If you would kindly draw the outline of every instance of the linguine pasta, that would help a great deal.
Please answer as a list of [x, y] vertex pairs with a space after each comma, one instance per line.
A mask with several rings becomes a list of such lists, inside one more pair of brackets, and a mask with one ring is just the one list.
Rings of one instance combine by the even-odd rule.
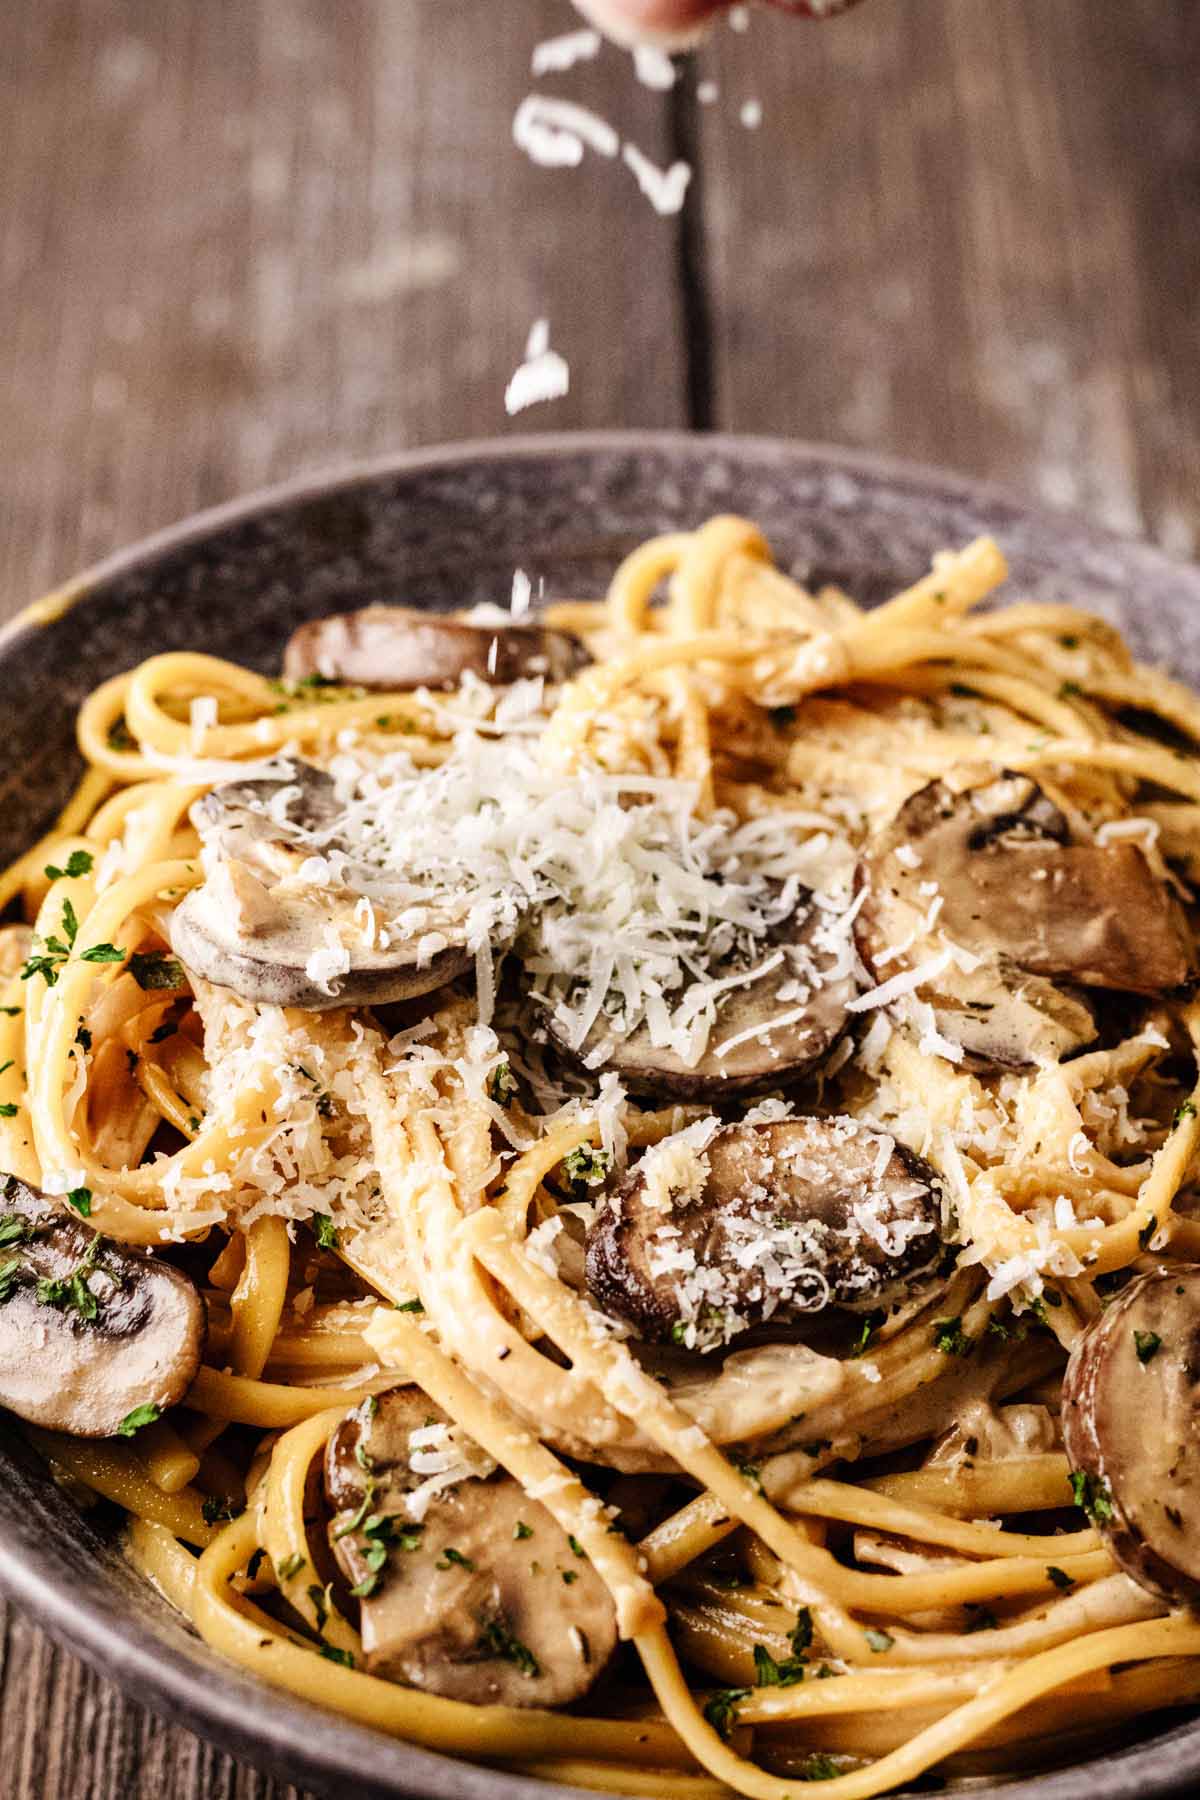
[[[808, 592], [776, 568], [753, 525], [724, 517], [644, 544], [620, 565], [605, 600], [553, 604], [544, 622], [580, 638], [592, 659], [561, 684], [465, 680], [448, 693], [279, 682], [200, 653], [159, 655], [97, 689], [80, 710], [84, 778], [56, 824], [0, 880], [8, 916], [0, 1001], [0, 1166], [116, 1242], [160, 1251], [188, 1268], [208, 1304], [208, 1347], [182, 1404], [102, 1440], [30, 1426], [31, 1439], [75, 1492], [125, 1509], [131, 1557], [215, 1649], [270, 1682], [410, 1743], [602, 1791], [785, 1800], [801, 1781], [829, 1800], [868, 1800], [921, 1778], [1009, 1771], [1068, 1757], [1094, 1733], [1200, 1699], [1200, 1628], [1184, 1604], [1138, 1583], [1110, 1545], [1104, 1503], [1067, 1460], [1060, 1424], [1064, 1364], [1128, 1275], [1196, 1260], [1197, 1005], [1179, 988], [1112, 1008], [1079, 1053], [996, 1068], [966, 1054], [922, 995], [935, 979], [891, 944], [869, 976], [855, 960], [848, 1032], [801, 1078], [722, 1103], [632, 1094], [587, 1037], [614, 982], [648, 981], [650, 951], [621, 975], [642, 916], [612, 928], [622, 819], [650, 818], [639, 854], [670, 859], [673, 838], [817, 894], [831, 955], [851, 967], [859, 859], [913, 794], [943, 777], [1025, 776], [1100, 843], [1133, 845], [1155, 881], [1182, 891], [1200, 851], [1200, 701], [1137, 663], [1110, 626], [1069, 606], [1021, 602], [977, 612], [1006, 574], [990, 541], [938, 555], [928, 576], [871, 613], [834, 590]], [[480, 1459], [546, 1507], [609, 1592], [623, 1649], [572, 1710], [468, 1702], [372, 1673], [356, 1600], [331, 1559], [318, 1465], [348, 1411], [399, 1382], [415, 1384]], [[850, 1120], [935, 1171], [941, 1207], [938, 1265], [889, 1306], [707, 1343], [702, 1309], [649, 1348], [606, 1313], [584, 1279], [578, 1241], [611, 1186], [710, 1130], [721, 1121]], [[173, 914], [215, 874], [197, 802], [229, 781], [270, 778], [295, 757], [335, 775], [341, 794], [387, 793], [389, 835], [430, 867], [465, 819], [482, 816], [469, 903], [488, 914], [466, 968], [404, 1007], [267, 1005], [200, 975], [172, 950]], [[535, 972], [533, 1013], [495, 945], [523, 811], [532, 822], [521, 854], [541, 910], [517, 949]], [[583, 839], [614, 832], [570, 905], [546, 855], [582, 821]], [[684, 1060], [721, 1039], [720, 995], [661, 1023]], [[590, 942], [616, 946], [589, 999], [572, 936], [588, 894]], [[367, 936], [397, 927], [377, 896], [355, 918]], [[339, 943], [307, 970], [336, 993]]]

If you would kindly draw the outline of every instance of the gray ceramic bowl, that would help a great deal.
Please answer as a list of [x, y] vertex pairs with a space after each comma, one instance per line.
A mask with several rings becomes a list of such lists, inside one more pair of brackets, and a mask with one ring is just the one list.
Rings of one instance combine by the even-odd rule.
[[[1083, 602], [1124, 625], [1140, 651], [1200, 683], [1200, 574], [1153, 551], [967, 481], [864, 457], [776, 442], [672, 434], [526, 440], [408, 455], [330, 479], [314, 479], [199, 517], [117, 557], [22, 616], [0, 636], [0, 685], [9, 753], [0, 814], [0, 849], [6, 860], [26, 844], [65, 795], [76, 772], [72, 712], [87, 690], [152, 651], [196, 647], [272, 670], [296, 621], [379, 599], [442, 609], [507, 597], [516, 565], [559, 595], [597, 595], [620, 554], [646, 535], [732, 510], [759, 520], [783, 563], [802, 575], [836, 580], [867, 601], [888, 594], [926, 569], [931, 551], [991, 531], [1009, 554], [1016, 589], [1040, 598]], [[0, 1584], [59, 1640], [157, 1711], [280, 1775], [323, 1792], [367, 1799], [430, 1795], [452, 1800], [534, 1800], [548, 1789], [407, 1747], [258, 1684], [208, 1651], [121, 1561], [113, 1538], [76, 1513], [12, 1430], [0, 1424]], [[1121, 1800], [1200, 1791], [1200, 1724], [1182, 1723], [1070, 1769], [973, 1794], [1044, 1800]]]

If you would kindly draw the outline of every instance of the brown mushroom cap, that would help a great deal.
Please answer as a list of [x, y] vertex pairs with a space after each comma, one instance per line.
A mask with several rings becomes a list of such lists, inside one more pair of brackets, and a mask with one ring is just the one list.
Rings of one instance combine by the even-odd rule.
[[[558, 1706], [579, 1698], [590, 1687], [615, 1649], [617, 1633], [613, 1599], [588, 1559], [578, 1554], [552, 1515], [507, 1474], [467, 1475], [433, 1496], [420, 1523], [414, 1522], [404, 1502], [426, 1477], [411, 1468], [411, 1433], [447, 1423], [445, 1416], [414, 1386], [386, 1391], [349, 1414], [330, 1439], [326, 1459], [326, 1490], [337, 1515], [331, 1525], [331, 1543], [342, 1570], [356, 1587], [378, 1572], [379, 1582], [361, 1600], [361, 1632], [367, 1671], [433, 1693], [481, 1705]], [[367, 1555], [372, 1539], [360, 1526], [375, 1527], [375, 1541], [393, 1542], [381, 1571], [373, 1571]], [[395, 1530], [377, 1528], [380, 1519], [395, 1519]]]
[[[423, 932], [373, 949], [356, 944], [350, 929], [349, 968], [324, 982], [307, 973], [311, 957], [326, 944], [328, 928], [341, 910], [349, 927], [357, 895], [348, 891], [338, 906], [326, 895], [282, 888], [309, 852], [300, 834], [317, 830], [327, 843], [336, 843], [337, 804], [333, 779], [313, 766], [297, 762], [288, 777], [228, 784], [214, 790], [198, 804], [199, 819], [220, 839], [220, 860], [203, 885], [187, 894], [171, 916], [168, 935], [176, 955], [195, 973], [254, 1002], [320, 1011], [342, 1006], [392, 1003], [431, 992], [465, 971], [473, 961], [460, 922], [432, 903]], [[442, 946], [425, 955], [424, 943], [432, 933], [444, 939]]]
[[581, 642], [569, 634], [532, 623], [494, 625], [395, 606], [377, 605], [354, 612], [313, 621], [298, 628], [289, 640], [284, 655], [284, 677], [295, 682], [313, 678], [379, 690], [452, 689], [469, 673], [492, 685], [507, 685], [523, 677], [542, 675], [555, 684], [567, 679], [589, 659]]
[[867, 893], [854, 925], [858, 952], [878, 983], [921, 966], [949, 945], [961, 954], [915, 992], [933, 1007], [938, 1032], [984, 1065], [1018, 1066], [1059, 1059], [1095, 1037], [1095, 1017], [1077, 987], [1151, 995], [1177, 989], [1191, 977], [1193, 951], [1183, 910], [1132, 843], [1072, 842], [1069, 820], [1028, 776], [1006, 772], [961, 786], [935, 780], [910, 797], [860, 862], [857, 882]]
[[598, 1212], [589, 1231], [586, 1266], [589, 1289], [600, 1307], [629, 1321], [645, 1341], [669, 1340], [711, 1350], [754, 1325], [793, 1323], [832, 1304], [853, 1309], [872, 1308], [905, 1292], [941, 1255], [939, 1180], [931, 1166], [888, 1136], [848, 1118], [809, 1118], [717, 1127], [715, 1121], [686, 1129], [649, 1150]]
[[712, 969], [713, 979], [725, 979], [781, 956], [776, 966], [758, 978], [730, 988], [720, 997], [707, 1046], [695, 1063], [689, 1063], [674, 1049], [654, 1045], [648, 1022], [624, 1036], [602, 1012], [578, 1051], [570, 1051], [551, 1024], [554, 1040], [590, 1070], [614, 1070], [632, 1093], [708, 1104], [773, 1089], [799, 1079], [824, 1063], [847, 1028], [849, 1004], [857, 985], [843, 958], [820, 942], [829, 921], [804, 890], [791, 917], [766, 935], [752, 955]]
[[0, 1404], [32, 1423], [80, 1437], [110, 1437], [139, 1406], [166, 1408], [181, 1402], [196, 1377], [206, 1334], [206, 1309], [192, 1282], [173, 1266], [110, 1240], [104, 1240], [11, 1175], [0, 1193], [0, 1223], [6, 1240], [0, 1258]]
[[1133, 1280], [1074, 1344], [1064, 1379], [1062, 1421], [1065, 1446], [1072, 1469], [1082, 1478], [1082, 1501], [1118, 1563], [1143, 1587], [1174, 1602], [1200, 1600], [1200, 1265], [1168, 1265]]

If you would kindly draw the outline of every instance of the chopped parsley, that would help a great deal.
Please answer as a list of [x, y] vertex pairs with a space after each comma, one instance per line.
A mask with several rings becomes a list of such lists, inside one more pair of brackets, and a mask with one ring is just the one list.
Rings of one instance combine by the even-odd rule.
[[442, 1556], [435, 1564], [436, 1569], [443, 1570], [456, 1565], [470, 1572], [474, 1572], [476, 1566], [471, 1559], [452, 1546], [447, 1546]]
[[161, 1417], [161, 1407], [152, 1403], [146, 1403], [131, 1410], [121, 1421], [117, 1428], [117, 1435], [124, 1437], [133, 1437], [142, 1429], [158, 1421]]
[[241, 1516], [245, 1509], [244, 1503], [234, 1500], [224, 1500], [215, 1496], [208, 1496], [203, 1500], [201, 1509], [204, 1520], [210, 1525], [230, 1521]]
[[125, 953], [110, 943], [101, 943], [81, 952], [80, 959], [85, 962], [95, 964], [106, 964], [123, 963], [125, 959]]
[[319, 1653], [322, 1657], [341, 1666], [352, 1669], [356, 1666], [352, 1652], [325, 1643], [320, 1648]]
[[8, 1301], [19, 1283], [24, 1264], [21, 1257], [14, 1255], [0, 1262], [0, 1305]]
[[611, 1157], [608, 1152], [588, 1144], [580, 1144], [564, 1158], [562, 1167], [573, 1189], [593, 1188], [603, 1184], [611, 1167]]
[[581, 1558], [586, 1557], [586, 1552], [583, 1546], [574, 1535], [568, 1534], [568, 1543], [574, 1555]]
[[1184, 1119], [1196, 1116], [1197, 1108], [1191, 1099], [1183, 1101], [1175, 1111], [1172, 1120], [1172, 1125], [1177, 1126], [1182, 1123]]
[[0, 1248], [5, 1248], [13, 1244], [27, 1242], [33, 1235], [33, 1226], [22, 1214], [10, 1213], [0, 1217]]
[[90, 1217], [92, 1197], [91, 1190], [84, 1186], [67, 1190], [65, 1197], [69, 1205], [83, 1217]]
[[1163, 1341], [1160, 1335], [1152, 1331], [1135, 1330], [1133, 1334], [1136, 1355], [1140, 1364], [1146, 1365], [1155, 1357], [1162, 1346]]
[[540, 1666], [536, 1657], [528, 1647], [513, 1634], [506, 1618], [501, 1614], [493, 1619], [481, 1622], [480, 1636], [477, 1643], [477, 1651], [511, 1663], [527, 1678], [536, 1678], [540, 1673]]
[[394, 1309], [401, 1313], [422, 1314], [425, 1310], [422, 1302], [418, 1296], [403, 1303], [395, 1303]]
[[761, 1473], [759, 1465], [732, 1456], [733, 1465], [737, 1471], [749, 1484], [756, 1493], [762, 1493]]
[[70, 853], [65, 867], [61, 868], [54, 865], [46, 865], [44, 873], [48, 880], [57, 881], [65, 877], [74, 879], [87, 874], [92, 870], [94, 860], [92, 854], [83, 850], [76, 849]]
[[518, 1519], [514, 1527], [513, 1536], [514, 1540], [518, 1540], [529, 1539], [534, 1535], [533, 1528], [523, 1521]]
[[804, 1680], [806, 1671], [804, 1657], [793, 1656], [778, 1662], [764, 1644], [756, 1643], [752, 1649], [758, 1687], [780, 1686], [784, 1687], [798, 1684]]
[[864, 1354], [875, 1335], [886, 1319], [887, 1315], [885, 1309], [875, 1309], [864, 1316], [859, 1335], [851, 1349], [851, 1356], [856, 1359]]
[[339, 1235], [331, 1217], [325, 1214], [315, 1214], [312, 1221], [318, 1246], [327, 1249], [337, 1249], [339, 1245]]
[[722, 1740], [728, 1740], [731, 1731], [737, 1722], [737, 1708], [741, 1701], [749, 1697], [752, 1691], [748, 1688], [731, 1688], [716, 1691], [710, 1698], [703, 1709], [706, 1720]]
[[560, 1572], [562, 1580], [565, 1585], [572, 1585], [579, 1579], [579, 1573], [577, 1570], [568, 1570]]
[[842, 1772], [836, 1761], [828, 1753], [816, 1752], [809, 1756], [798, 1774], [798, 1779], [805, 1782], [823, 1781], [836, 1779]]
[[99, 1314], [98, 1302], [89, 1285], [88, 1277], [96, 1262], [102, 1241], [97, 1233], [84, 1257], [69, 1276], [58, 1278], [40, 1278], [36, 1285], [36, 1296], [39, 1303], [63, 1310], [74, 1310], [83, 1322], [92, 1323]]
[[181, 988], [186, 984], [182, 964], [175, 957], [159, 952], [136, 952], [129, 959], [128, 968], [140, 988], [149, 991]]
[[1075, 1581], [1060, 1567], [1048, 1565], [1046, 1571], [1048, 1577], [1057, 1589], [1064, 1592], [1071, 1590], [1075, 1585]]
[[975, 1342], [963, 1332], [961, 1316], [935, 1321], [933, 1329], [933, 1341], [935, 1349], [946, 1355], [966, 1356], [970, 1354]]
[[811, 1647], [813, 1640], [813, 1625], [811, 1609], [806, 1606], [800, 1609], [797, 1616], [797, 1623], [790, 1636], [790, 1643], [793, 1656], [800, 1657]]
[[868, 1628], [865, 1633], [867, 1644], [873, 1653], [884, 1653], [891, 1649], [895, 1641], [891, 1634], [881, 1629], [873, 1628]]
[[0, 1103], [0, 1117], [9, 1118], [16, 1117], [19, 1109], [16, 1103], [10, 1102]]
[[488, 1079], [486, 1089], [488, 1098], [494, 1103], [501, 1106], [507, 1106], [515, 1094], [516, 1084], [508, 1059], [503, 1057], [497, 1064]]
[[306, 1566], [307, 1558], [298, 1552], [293, 1552], [281, 1561], [277, 1568], [277, 1574], [280, 1580], [284, 1582], [292, 1580]]
[[1071, 1471], [1069, 1478], [1074, 1503], [1085, 1512], [1086, 1516], [1098, 1524], [1113, 1520], [1114, 1512], [1110, 1491], [1102, 1479], [1082, 1471]]

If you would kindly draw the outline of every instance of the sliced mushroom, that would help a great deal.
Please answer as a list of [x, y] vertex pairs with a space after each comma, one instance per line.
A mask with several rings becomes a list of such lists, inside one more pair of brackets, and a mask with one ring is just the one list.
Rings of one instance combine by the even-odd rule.
[[1180, 988], [1192, 975], [1193, 948], [1183, 911], [1132, 843], [1073, 842], [1068, 818], [1028, 776], [1007, 772], [962, 786], [935, 780], [911, 796], [859, 864], [859, 886], [867, 891], [854, 926], [859, 953], [877, 983], [928, 968], [913, 997], [932, 1006], [936, 1031], [981, 1065], [1018, 1067], [1057, 1060], [1093, 1040], [1096, 1021], [1080, 987], [1152, 995]]
[[191, 1281], [171, 1265], [97, 1235], [11, 1175], [3, 1178], [0, 1204], [0, 1404], [32, 1423], [80, 1437], [113, 1436], [131, 1413], [146, 1405], [164, 1409], [181, 1402], [196, 1376], [206, 1334], [205, 1306]]
[[555, 1022], [549, 1027], [556, 1042], [590, 1069], [613, 1070], [633, 1093], [707, 1103], [754, 1094], [795, 1081], [824, 1063], [845, 1030], [856, 985], [843, 950], [824, 941], [830, 922], [805, 891], [791, 917], [772, 930], [753, 950], [710, 971], [714, 980], [731, 983], [717, 999], [715, 1018], [704, 1051], [691, 1063], [677, 1050], [654, 1042], [655, 1032], [647, 1020], [623, 1036], [621, 1021], [601, 1012], [578, 1049], [566, 1042]]
[[1143, 1587], [1174, 1602], [1200, 1600], [1200, 1266], [1178, 1265], [1158, 1268], [1126, 1286], [1076, 1342], [1069, 1360], [1063, 1386], [1063, 1433], [1080, 1500], [1122, 1567]]
[[376, 605], [363, 610], [313, 621], [298, 628], [289, 640], [284, 655], [284, 677], [295, 682], [313, 678], [381, 690], [453, 689], [469, 674], [492, 685], [507, 685], [527, 676], [543, 676], [555, 684], [566, 680], [589, 658], [581, 642], [572, 635], [533, 623], [485, 623], [467, 616], [446, 616], [400, 607]]
[[398, 1387], [349, 1413], [329, 1442], [325, 1488], [336, 1513], [329, 1532], [338, 1563], [361, 1599], [361, 1632], [367, 1671], [426, 1691], [477, 1704], [552, 1706], [567, 1704], [587, 1691], [614, 1651], [617, 1636], [614, 1606], [603, 1582], [544, 1506], [528, 1497], [515, 1479], [503, 1473], [479, 1473], [495, 1466], [474, 1446], [451, 1432], [445, 1416], [415, 1387]]
[[628, 1321], [645, 1341], [671, 1340], [690, 1348], [713, 1350], [749, 1328], [769, 1322], [788, 1325], [832, 1305], [854, 1310], [877, 1307], [904, 1294], [941, 1255], [939, 1181], [931, 1166], [896, 1141], [850, 1118], [808, 1118], [720, 1127], [715, 1120], [701, 1121], [648, 1150], [615, 1193], [602, 1203], [589, 1232], [586, 1267], [589, 1289], [600, 1307]]
[[385, 944], [368, 940], [354, 914], [360, 896], [347, 884], [332, 893], [304, 881], [305, 858], [338, 847], [339, 810], [333, 778], [308, 764], [295, 763], [288, 777], [229, 784], [213, 790], [196, 808], [211, 860], [205, 883], [188, 893], [170, 918], [169, 933], [173, 949], [189, 970], [252, 1001], [319, 1011], [341, 1006], [383, 1004], [429, 993], [462, 973], [472, 963], [461, 918], [433, 901], [421, 909], [421, 927]]

